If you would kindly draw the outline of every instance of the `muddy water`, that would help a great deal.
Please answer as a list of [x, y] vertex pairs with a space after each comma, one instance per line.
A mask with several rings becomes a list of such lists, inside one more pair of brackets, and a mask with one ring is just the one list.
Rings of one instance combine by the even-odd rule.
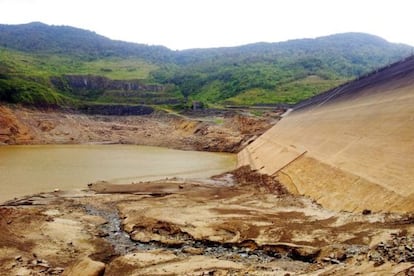
[[114, 183], [127, 183], [171, 177], [197, 178], [210, 176], [234, 169], [236, 161], [235, 155], [230, 154], [172, 150], [164, 148], [142, 146], [120, 145], [44, 145], [40, 146], [14, 146], [0, 147], [0, 202], [19, 196], [41, 192], [49, 192], [55, 189], [66, 190], [85, 188], [88, 183], [103, 180], [110, 181]]

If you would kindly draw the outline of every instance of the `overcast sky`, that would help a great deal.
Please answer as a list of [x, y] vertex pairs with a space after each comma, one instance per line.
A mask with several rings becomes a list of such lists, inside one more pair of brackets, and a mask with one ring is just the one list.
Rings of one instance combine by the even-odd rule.
[[239, 45], [256, 42], [275, 42], [298, 38], [310, 38], [344, 32], [364, 32], [380, 36], [392, 42], [406, 43], [414, 46], [414, 1], [409, 0], [241, 0], [44, 0], [0, 0], [0, 24], [18, 24], [39, 21], [54, 25], [68, 25], [90, 30], [113, 39], [149, 44], [163, 45], [173, 49], [201, 48]]

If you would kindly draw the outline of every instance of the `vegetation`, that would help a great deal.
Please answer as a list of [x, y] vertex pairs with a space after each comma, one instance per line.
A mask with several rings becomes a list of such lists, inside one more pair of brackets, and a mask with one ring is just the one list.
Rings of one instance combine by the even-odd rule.
[[[23, 25], [0, 25], [0, 100], [31, 105], [70, 105], [85, 101], [159, 105], [174, 109], [186, 107], [193, 100], [199, 101], [208, 106], [269, 104], [284, 103], [292, 104], [309, 97], [411, 54], [413, 50], [411, 46], [389, 43], [381, 38], [370, 35], [357, 33], [341, 34], [313, 39], [303, 39], [277, 43], [259, 43], [236, 47], [177, 51], [172, 51], [164, 47], [114, 41], [89, 31], [63, 26], [50, 26], [40, 23], [32, 23]], [[68, 81], [68, 76], [80, 76], [77, 80]]]

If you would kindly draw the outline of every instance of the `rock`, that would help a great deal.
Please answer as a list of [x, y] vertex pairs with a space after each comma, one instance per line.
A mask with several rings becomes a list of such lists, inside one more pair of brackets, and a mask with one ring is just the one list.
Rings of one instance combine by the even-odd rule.
[[55, 273], [60, 275], [64, 270], [65, 269], [60, 267], [56, 267], [51, 269], [50, 270], [51, 273]]
[[55, 127], [54, 123], [50, 121], [41, 121], [43, 122], [39, 122], [38, 129], [39, 127], [42, 132], [48, 132], [54, 129]]
[[372, 211], [368, 209], [364, 209], [362, 212], [363, 215], [369, 215], [373, 212]]
[[79, 110], [87, 114], [94, 115], [115, 115], [120, 116], [141, 115], [146, 115], [150, 114], [155, 110], [151, 107], [142, 105], [124, 105], [120, 104], [114, 105], [106, 104], [91, 104], [85, 105], [80, 107]]
[[385, 263], [385, 261], [382, 257], [381, 259], [378, 259], [378, 260], [374, 262], [374, 267], [380, 266]]
[[204, 249], [202, 248], [189, 247], [185, 247], [183, 250], [184, 253], [195, 255], [202, 255], [204, 253]]
[[330, 258], [329, 256], [329, 258], [325, 257], [326, 258], [322, 258], [322, 261], [327, 262], [329, 262], [333, 264], [339, 264], [342, 263], [338, 260], [334, 258]]
[[101, 262], [95, 261], [94, 261], [88, 257], [79, 260], [69, 267], [63, 272], [62, 276], [76, 276], [80, 275], [85, 276], [99, 276], [104, 274], [105, 268], [105, 264]]
[[50, 268], [50, 265], [46, 263], [38, 263], [37, 266], [45, 268]]
[[293, 259], [296, 259], [308, 262], [313, 262], [319, 255], [322, 249], [310, 246], [299, 246], [301, 247], [296, 247], [292, 248], [291, 255]]
[[104, 237], [108, 237], [109, 235], [109, 233], [106, 233], [102, 231], [100, 231], [95, 235], [102, 238]]
[[331, 259], [335, 259], [341, 261], [345, 261], [347, 258], [346, 252], [343, 250], [338, 250], [334, 252], [329, 255], [329, 256]]
[[378, 251], [374, 250], [368, 253], [368, 260], [374, 262], [374, 266], [376, 267], [381, 265], [385, 263], [385, 261], [383, 257]]

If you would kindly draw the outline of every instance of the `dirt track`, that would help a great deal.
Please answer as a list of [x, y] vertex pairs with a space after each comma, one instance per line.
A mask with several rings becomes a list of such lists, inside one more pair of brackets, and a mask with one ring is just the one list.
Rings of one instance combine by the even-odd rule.
[[355, 214], [327, 211], [306, 198], [291, 195], [273, 179], [242, 168], [232, 174], [226, 174], [210, 180], [184, 183], [178, 179], [141, 185], [112, 185], [108, 183], [94, 183], [88, 191], [72, 194], [62, 192], [35, 196], [11, 202], [0, 208], [0, 272], [5, 275], [60, 275], [63, 270], [65, 275], [97, 275], [105, 270], [105, 275], [242, 275], [283, 275], [289, 274], [350, 275], [356, 272], [403, 273], [413, 267], [414, 226], [412, 217], [387, 214]]

